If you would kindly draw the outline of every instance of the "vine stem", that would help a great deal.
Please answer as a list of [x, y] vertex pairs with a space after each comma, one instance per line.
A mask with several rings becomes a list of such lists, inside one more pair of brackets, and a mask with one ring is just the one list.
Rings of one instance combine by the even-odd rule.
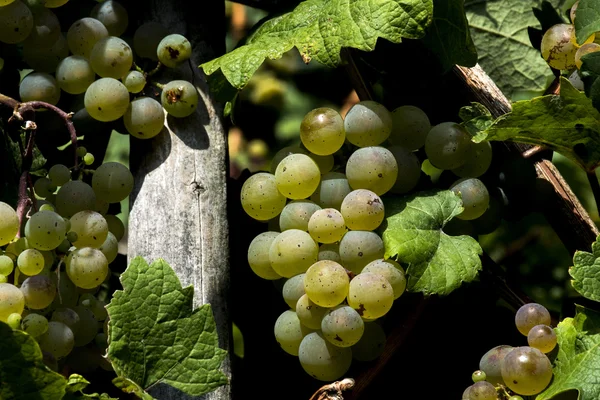
[[594, 169], [594, 171], [588, 171], [587, 173], [587, 177], [590, 184], [595, 201], [597, 207], [600, 211], [600, 184], [597, 176]]
[[334, 382], [330, 384], [325, 385], [320, 388], [311, 396], [309, 400], [343, 400], [343, 396], [342, 392], [353, 388], [355, 384], [354, 379], [350, 378], [346, 378], [342, 380]]

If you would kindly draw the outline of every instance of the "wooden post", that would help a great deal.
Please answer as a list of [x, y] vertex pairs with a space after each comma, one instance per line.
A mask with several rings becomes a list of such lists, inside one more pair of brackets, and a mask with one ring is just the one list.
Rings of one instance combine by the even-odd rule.
[[[200, 98], [198, 109], [192, 116], [185, 118], [167, 117], [165, 129], [155, 138], [148, 140], [131, 139], [131, 151], [130, 162], [135, 184], [131, 199], [131, 209], [129, 223], [128, 257], [143, 256], [149, 263], [158, 258], [163, 258], [174, 268], [183, 286], [194, 285], [194, 306], [211, 303], [216, 321], [220, 347], [229, 351], [231, 329], [228, 310], [229, 280], [229, 259], [226, 180], [227, 176], [227, 137], [221, 120], [222, 108], [211, 98], [205, 77], [197, 66], [225, 52], [224, 2], [192, 2], [184, 0], [146, 0], [136, 2], [138, 12], [129, 14], [143, 19], [135, 22], [154, 21], [162, 24], [172, 33], [183, 34], [193, 45], [191, 61], [174, 70], [163, 72], [157, 76], [163, 84], [175, 79], [184, 79], [193, 83], [199, 90]], [[148, 392], [160, 400], [187, 399], [192, 398], [169, 386], [158, 384]], [[226, 385], [201, 398], [227, 400], [231, 398], [231, 387]], [[224, 373], [231, 379], [230, 359], [226, 358], [222, 367]]]

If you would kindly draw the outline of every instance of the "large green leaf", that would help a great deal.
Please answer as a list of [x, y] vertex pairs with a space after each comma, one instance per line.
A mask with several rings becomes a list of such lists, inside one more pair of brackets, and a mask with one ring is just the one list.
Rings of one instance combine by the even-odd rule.
[[600, 114], [593, 106], [591, 100], [587, 98], [585, 94], [574, 88], [567, 78], [561, 78], [561, 88], [560, 95], [548, 95], [524, 101], [514, 102], [512, 112], [497, 119], [492, 126], [475, 137], [474, 141], [490, 140], [495, 141], [512, 141], [545, 146], [564, 155], [575, 162], [588, 171], [593, 171], [600, 163]]
[[62, 399], [67, 385], [67, 380], [61, 375], [53, 371], [44, 364], [41, 350], [34, 338], [20, 330], [13, 330], [4, 323], [0, 321], [0, 399], [23, 400], [33, 399], [42, 400], [53, 400]]
[[555, 329], [558, 339], [558, 354], [553, 367], [554, 377], [549, 387], [535, 398], [537, 400], [549, 400], [559, 393], [575, 389], [579, 391], [579, 400], [596, 400], [600, 398], [600, 313], [578, 306], [575, 318], [565, 318]]
[[575, 21], [574, 23], [576, 31], [577, 41], [579, 43], [585, 42], [591, 35], [600, 30], [600, 0], [580, 0], [577, 8]]
[[243, 88], [265, 59], [278, 59], [286, 52], [296, 47], [306, 63], [315, 60], [327, 66], [333, 67], [339, 65], [341, 61], [340, 50], [345, 47], [368, 51], [373, 50], [379, 37], [395, 43], [400, 42], [402, 38], [421, 38], [425, 33], [425, 29], [431, 22], [433, 11], [432, 0], [305, 0], [292, 11], [268, 20], [249, 37], [244, 45], [223, 56], [201, 65], [205, 73], [209, 75], [220, 69], [229, 82], [238, 89]]
[[123, 290], [116, 291], [111, 302], [107, 307], [110, 318], [108, 357], [119, 376], [130, 380], [144, 389], [158, 383], [165, 383], [193, 396], [199, 396], [227, 383], [227, 378], [220, 370], [221, 363], [227, 353], [218, 347], [218, 338], [211, 308], [208, 304], [194, 310], [192, 302], [193, 298], [193, 287], [182, 288], [180, 282], [172, 268], [163, 260], [157, 260], [149, 266], [142, 257], [135, 257], [121, 277]]
[[600, 52], [594, 52], [581, 57], [582, 65], [579, 72], [584, 84], [586, 94], [592, 101], [592, 103], [596, 109], [600, 110], [600, 79], [598, 79], [600, 76]]
[[569, 273], [573, 279], [571, 282], [573, 287], [583, 296], [594, 301], [600, 301], [600, 236], [592, 245], [592, 253], [584, 251], [577, 251], [573, 258], [574, 265], [569, 269]]
[[460, 286], [462, 282], [471, 282], [481, 268], [481, 261], [479, 257], [482, 253], [482, 249], [475, 239], [469, 236], [449, 236], [441, 230], [449, 221], [463, 211], [461, 198], [450, 191], [431, 191], [418, 193], [408, 197], [399, 198], [391, 197], [386, 200], [386, 226], [382, 235], [385, 247], [385, 258], [397, 256], [398, 261], [409, 265], [407, 271], [408, 277], [408, 290], [428, 294], [446, 295]]

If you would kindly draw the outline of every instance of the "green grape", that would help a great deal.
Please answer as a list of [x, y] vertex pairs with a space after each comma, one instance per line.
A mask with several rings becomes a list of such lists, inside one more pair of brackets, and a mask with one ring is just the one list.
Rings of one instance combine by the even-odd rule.
[[35, 309], [39, 310], [48, 307], [53, 301], [56, 295], [57, 291], [56, 285], [49, 276], [41, 275], [27, 277], [20, 288], [23, 294], [25, 301], [25, 305], [30, 309]]
[[94, 163], [95, 159], [94, 155], [91, 153], [87, 153], [83, 158], [85, 165], [90, 165]]
[[577, 69], [581, 69], [582, 65], [582, 61], [581, 59], [584, 55], [599, 51], [600, 51], [600, 45], [596, 43], [585, 43], [587, 44], [583, 44], [579, 49], [578, 48], [575, 54], [574, 59]]
[[77, 213], [70, 218], [71, 226], [71, 232], [77, 233], [77, 240], [71, 243], [77, 248], [88, 247], [98, 248], [103, 244], [107, 237], [108, 233], [108, 226], [103, 216], [97, 212], [87, 210], [89, 211], [81, 211]]
[[489, 193], [483, 182], [475, 178], [462, 178], [454, 183], [450, 188], [451, 191], [461, 196], [462, 204], [464, 209], [462, 213], [456, 217], [463, 220], [472, 220], [480, 217], [488, 209], [489, 203]]
[[16, 0], [0, 0], [0, 7], [2, 7], [10, 4]]
[[392, 119], [392, 130], [389, 137], [389, 141], [394, 145], [402, 147], [409, 151], [413, 151], [422, 147], [425, 143], [426, 137], [431, 128], [431, 125], [428, 117], [424, 111], [417, 107], [409, 105], [405, 105], [397, 108], [391, 113]]
[[307, 232], [296, 229], [290, 229], [279, 234], [274, 240], [269, 250], [269, 256], [273, 270], [282, 277], [288, 278], [305, 272], [311, 265], [317, 261], [318, 251], [318, 245]]
[[322, 175], [330, 172], [333, 168], [335, 164], [335, 160], [333, 155], [327, 155], [323, 156], [317, 155], [311, 153], [307, 153], [308, 156], [316, 163], [319, 168], [319, 170]]
[[34, 313], [30, 313], [23, 318], [21, 322], [21, 326], [24, 331], [33, 337], [37, 337], [43, 335], [48, 329], [48, 320], [42, 315]]
[[21, 290], [13, 285], [8, 283], [0, 283], [0, 322], [7, 322], [9, 315], [13, 313], [17, 313], [22, 314], [24, 309], [25, 303], [25, 298]]
[[69, 239], [65, 239], [55, 250], [60, 253], [66, 254], [70, 249], [71, 247], [71, 243], [67, 240]]
[[50, 180], [47, 178], [42, 177], [42, 178], [37, 179], [34, 184], [34, 191], [36, 195], [42, 198], [46, 198], [52, 194], [52, 192], [50, 189], [52, 184]]
[[360, 316], [371, 320], [379, 318], [387, 313], [391, 308], [394, 298], [394, 294], [391, 284], [383, 277], [373, 273], [367, 273], [363, 272], [355, 276], [350, 282], [348, 293], [348, 305], [356, 310]]
[[55, 298], [51, 307], [52, 309], [56, 309], [62, 307], [72, 307], [77, 305], [77, 301], [79, 294], [77, 288], [69, 278], [65, 271], [61, 271], [59, 275], [55, 274], [51, 274], [50, 276], [52, 280], [56, 285], [58, 294]]
[[332, 244], [322, 244], [319, 248], [318, 261], [324, 260], [328, 260], [338, 262], [336, 263], [341, 263], [341, 258], [339, 254], [339, 244], [336, 243]]
[[113, 262], [116, 258], [118, 254], [118, 241], [113, 233], [108, 232], [106, 239], [98, 249], [104, 254], [109, 264]]
[[73, 306], [72, 309], [78, 314], [80, 322], [77, 332], [75, 336], [75, 346], [78, 347], [84, 346], [93, 341], [98, 332], [98, 321], [95, 316], [91, 309], [83, 306]]
[[376, 146], [384, 142], [390, 135], [392, 128], [392, 117], [390, 112], [382, 105], [373, 101], [367, 100], [355, 104], [347, 113], [344, 119], [344, 127], [346, 134], [346, 139], [351, 143], [359, 147]]
[[33, 15], [27, 6], [21, 0], [16, 0], [0, 8], [0, 42], [11, 44], [22, 42], [28, 37], [32, 30], [34, 23]]
[[8, 280], [7, 276], [3, 275], [0, 275], [0, 283], [7, 283], [8, 281]]
[[484, 381], [480, 381], [473, 384], [470, 388], [468, 400], [497, 400], [498, 398], [495, 387], [491, 383]]
[[364, 323], [361, 317], [353, 308], [346, 305], [340, 305], [331, 309], [323, 316], [321, 324], [321, 329], [324, 337], [331, 343], [339, 347], [349, 347], [357, 343], [363, 335], [364, 329]]
[[158, 45], [163, 38], [169, 34], [166, 28], [160, 24], [155, 22], [147, 22], [138, 27], [134, 34], [133, 43], [134, 50], [139, 57], [150, 59], [154, 61], [158, 61], [157, 50]]
[[490, 142], [483, 142], [479, 143], [471, 143], [471, 149], [467, 155], [465, 163], [461, 166], [451, 170], [456, 175], [465, 178], [476, 178], [484, 174], [490, 167], [492, 160], [492, 148]]
[[505, 356], [502, 366], [502, 376], [508, 388], [521, 395], [535, 395], [543, 391], [551, 381], [553, 374], [551, 362], [540, 350], [526, 346], [515, 348]]
[[26, 40], [30, 45], [40, 47], [48, 47], [53, 45], [59, 37], [61, 33], [60, 23], [57, 17], [53, 12], [46, 8], [43, 7], [33, 12], [33, 26], [31, 32]]
[[107, 336], [103, 333], [98, 333], [94, 339], [94, 342], [97, 347], [102, 351], [106, 351], [106, 350], [108, 346], [108, 341]]
[[333, 307], [341, 303], [348, 294], [349, 280], [348, 274], [342, 265], [330, 260], [323, 260], [315, 263], [307, 270], [304, 280], [304, 284], [305, 292], [314, 303], [322, 307]]
[[104, 78], [109, 78], [120, 79], [126, 75], [131, 68], [133, 61], [133, 54], [129, 45], [123, 40], [117, 37], [109, 36], [100, 39], [94, 44], [89, 57], [90, 63], [94, 71], [100, 76]]
[[0, 255], [0, 275], [5, 276], [7, 276], [11, 274], [14, 268], [14, 262], [12, 258], [6, 255]]
[[76, 232], [70, 231], [67, 234], [67, 240], [72, 243], [78, 240], [78, 236]]
[[328, 342], [320, 332], [312, 332], [305, 336], [302, 340], [299, 347], [299, 360], [304, 370], [314, 378], [324, 381], [333, 381], [342, 377], [348, 370], [351, 364], [352, 358], [352, 351], [348, 348], [337, 347]]
[[344, 198], [352, 191], [345, 174], [337, 172], [329, 172], [321, 176], [321, 181], [315, 192], [311, 196], [311, 200], [318, 204], [323, 208], [334, 208], [340, 210]]
[[51, 211], [55, 212], [56, 211], [54, 206], [51, 204], [41, 204], [43, 205], [39, 206], [39, 211]]
[[31, 247], [40, 250], [52, 250], [59, 246], [65, 238], [66, 230], [66, 226], [62, 217], [57, 213], [50, 211], [39, 211], [32, 216], [25, 226], [25, 235]]
[[27, 249], [19, 254], [17, 261], [17, 265], [19, 269], [23, 274], [31, 276], [39, 274], [43, 270], [44, 266], [44, 257], [40, 251], [33, 249]]
[[523, 400], [523, 398], [522, 397], [517, 395], [515, 395], [511, 396], [508, 400]]
[[106, 258], [100, 250], [88, 247], [77, 249], [70, 253], [66, 260], [66, 271], [71, 281], [78, 287], [85, 289], [91, 289], [100, 285], [104, 280], [108, 273], [108, 263]]
[[287, 204], [283, 209], [279, 217], [279, 226], [282, 232], [289, 229], [299, 229], [304, 231], [308, 231], [308, 224], [311, 217], [315, 212], [322, 209], [318, 205], [311, 201], [307, 200], [296, 200]]
[[95, 203], [94, 211], [95, 211], [103, 215], [104, 215], [108, 212], [110, 205], [110, 203], [100, 199], [96, 199], [96, 205]]
[[[303, 293], [301, 297], [298, 299], [294, 308], [299, 319], [302, 324], [307, 327], [311, 329], [321, 329], [321, 322], [326, 313], [328, 312], [329, 308], [319, 306], [310, 300], [311, 299], [307, 295]], [[304, 292], [303, 282], [302, 283], [302, 288]]]
[[19, 329], [20, 327], [22, 318], [20, 313], [13, 313], [8, 316], [7, 321], [8, 322], [6, 322], [10, 328], [15, 329]]
[[52, 314], [51, 321], [60, 322], [68, 326], [72, 331], [76, 337], [80, 326], [80, 318], [78, 314], [73, 309], [64, 307], [57, 308]]
[[116, 120], [124, 115], [129, 106], [129, 93], [124, 85], [118, 80], [111, 78], [101, 78], [92, 83], [86, 90], [84, 100], [85, 104], [85, 108], [92, 118], [102, 122], [107, 122]]
[[552, 351], [555, 347], [557, 343], [557, 337], [555, 332], [550, 326], [546, 325], [536, 325], [528, 332], [527, 338], [529, 346], [535, 348], [539, 350], [543, 353], [548, 353]]
[[513, 347], [506, 345], [501, 345], [493, 348], [484, 354], [480, 360], [479, 365], [479, 370], [483, 371], [486, 375], [486, 380], [494, 385], [505, 384], [504, 379], [503, 381], [501, 370], [504, 359], [507, 354], [512, 351]]
[[50, 8], [55, 8], [60, 7], [67, 3], [70, 0], [45, 0], [44, 5], [45, 7]]
[[109, 231], [110, 232], [112, 232], [115, 236], [115, 237], [119, 242], [123, 237], [125, 232], [125, 228], [123, 222], [117, 217], [113, 215], [104, 215], [105, 219], [108, 225]]
[[475, 383], [486, 380], [486, 376], [485, 372], [481, 370], [476, 370], [478, 371], [473, 372], [472, 377], [473, 382]]
[[348, 160], [346, 167], [346, 174], [349, 184], [352, 189], [368, 189], [380, 196], [390, 190], [394, 185], [396, 181], [398, 173], [398, 166], [392, 153], [383, 147], [374, 146], [361, 148], [355, 151]]
[[132, 192], [134, 181], [133, 176], [128, 168], [122, 164], [117, 162], [109, 162], [103, 164], [95, 170], [92, 180], [92, 186], [97, 198], [110, 203], [116, 203], [125, 199]]
[[175, 68], [190, 58], [192, 52], [191, 43], [183, 36], [179, 34], [171, 34], [164, 37], [159, 43], [156, 50], [158, 59], [161, 63], [170, 68]]
[[61, 89], [70, 94], [79, 94], [84, 93], [87, 89], [95, 80], [95, 73], [87, 59], [82, 56], [73, 55], [63, 59], [56, 68], [56, 79]]
[[51, 353], [55, 358], [59, 359], [66, 356], [72, 351], [74, 344], [74, 335], [70, 328], [61, 322], [52, 321], [48, 323], [48, 329], [44, 334], [39, 337], [38, 342], [42, 350]]
[[374, 230], [382, 223], [385, 214], [384, 205], [380, 197], [372, 191], [364, 189], [359, 189], [351, 192], [345, 197], [341, 205], [340, 211], [348, 228], [352, 230], [359, 230], [370, 231]]
[[15, 210], [11, 206], [4, 202], [0, 202], [0, 246], [4, 246], [13, 240], [17, 234], [19, 229], [19, 219]]
[[462, 400], [470, 400], [470, 391], [472, 387], [473, 386], [470, 386], [466, 388], [462, 395]]
[[271, 280], [279, 279], [282, 277], [275, 272], [271, 266], [269, 255], [269, 250], [271, 245], [279, 233], [270, 231], [268, 232], [264, 232], [255, 237], [250, 244], [248, 248], [248, 262], [253, 272], [261, 278]]
[[359, 341], [351, 347], [353, 358], [359, 361], [372, 361], [379, 357], [383, 353], [386, 342], [386, 336], [382, 327], [377, 322], [365, 322], [363, 335]]
[[27, 75], [21, 82], [19, 86], [19, 96], [23, 102], [34, 101], [41, 101], [56, 105], [60, 98], [60, 89], [54, 77], [46, 73], [34, 72]]
[[116, 1], [111, 0], [107, 0], [96, 5], [91, 11], [90, 16], [100, 21], [107, 28], [109, 35], [118, 37], [122, 35], [126, 30], [129, 22], [127, 10], [121, 4]]
[[146, 84], [146, 77], [141, 72], [137, 71], [130, 71], [122, 78], [122, 82], [130, 93], [137, 93], [141, 92], [144, 88]]
[[325, 208], [327, 209], [318, 210], [311, 215], [308, 225], [308, 232], [314, 240], [320, 243], [334, 243], [339, 241], [343, 237], [347, 230], [344, 218], [340, 212], [332, 208]]
[[575, 59], [575, 54], [577, 50], [577, 46], [575, 34], [575, 29], [573, 25], [561, 23], [550, 27], [545, 33], [541, 42], [541, 54], [545, 61], [553, 68], [561, 70], [569, 70], [576, 68]]
[[175, 80], [164, 85], [161, 94], [161, 104], [170, 116], [181, 118], [189, 116], [196, 110], [199, 99], [198, 91], [194, 85], [187, 81], [183, 80]]
[[123, 118], [124, 124], [128, 132], [132, 135], [140, 139], [149, 139], [159, 134], [163, 129], [165, 121], [165, 116], [163, 108], [159, 102], [149, 97], [139, 97], [131, 102]]
[[273, 157], [271, 161], [270, 168], [270, 173], [275, 174], [277, 167], [282, 160], [288, 156], [294, 154], [302, 154], [309, 155], [308, 151], [297, 146], [288, 146], [279, 150]]
[[305, 115], [301, 123], [300, 130], [300, 137], [303, 144], [309, 151], [317, 155], [323, 156], [332, 154], [341, 148], [344, 143], [345, 139], [344, 121], [338, 112], [330, 108], [324, 107], [314, 109]]
[[257, 220], [265, 221], [275, 217], [281, 213], [286, 204], [286, 199], [277, 189], [275, 175], [262, 172], [253, 175], [244, 182], [241, 191], [241, 203], [244, 210], [249, 216]]
[[304, 286], [304, 282], [305, 272], [294, 276], [286, 280], [281, 291], [284, 300], [289, 307], [295, 311], [298, 300], [305, 294]]
[[105, 308], [106, 303], [102, 301], [97, 299], [93, 294], [89, 293], [85, 293], [80, 296], [78, 303], [79, 305], [87, 308], [91, 310], [94, 315], [95, 319], [99, 321], [104, 321], [107, 317], [107, 312]]
[[[56, 164], [49, 169], [48, 176], [54, 185], [58, 186], [62, 186], [70, 180], [71, 176], [71, 171], [65, 165], [61, 164]], [[57, 75], [58, 77], [58, 72]]]
[[67, 40], [69, 49], [73, 54], [82, 56], [89, 60], [93, 48], [97, 41], [101, 39], [109, 36], [107, 28], [97, 19], [87, 17], [78, 20], [72, 24], [67, 33]]
[[403, 269], [396, 261], [389, 259], [386, 260], [380, 259], [371, 262], [364, 267], [361, 273], [373, 273], [384, 277], [390, 284], [392, 288], [394, 296], [394, 299], [398, 299], [405, 291], [407, 282], [405, 274]]
[[[56, 196], [56, 207], [60, 215], [68, 219], [78, 212], [86, 210], [91, 210], [94, 208], [96, 201], [96, 195], [93, 189], [88, 184], [78, 180], [74, 181], [69, 181], [60, 188]], [[62, 241], [62, 236], [60, 241]]]
[[440, 169], [447, 170], [456, 169], [465, 163], [468, 155], [470, 153], [472, 144], [470, 135], [463, 127], [456, 123], [452, 122], [444, 122], [433, 127], [429, 132], [426, 138], [425, 147], [426, 154], [431, 164]]
[[84, 157], [87, 153], [87, 149], [83, 146], [79, 146], [76, 151], [77, 156], [80, 157]]
[[342, 261], [342, 265], [356, 274], [360, 273], [366, 265], [375, 260], [383, 258], [385, 253], [383, 241], [380, 236], [373, 232], [367, 231], [360, 231], [356, 230], [347, 232], [340, 242], [339, 249], [339, 253]]
[[280, 315], [276, 321], [274, 328], [275, 337], [280, 346], [285, 352], [294, 356], [298, 356], [300, 344], [302, 340], [311, 330], [303, 326], [294, 311], [287, 310]]
[[532, 328], [537, 325], [550, 325], [551, 319], [549, 312], [545, 307], [537, 303], [528, 303], [519, 308], [515, 315], [515, 323], [518, 330], [525, 336], [527, 336]]
[[66, 37], [61, 33], [56, 41], [50, 46], [41, 48], [25, 41], [23, 45], [23, 58], [26, 63], [37, 72], [54, 73], [60, 61], [69, 55], [69, 50]]
[[388, 148], [388, 149], [393, 155], [398, 166], [398, 176], [393, 186], [389, 191], [396, 194], [403, 194], [408, 192], [415, 188], [419, 181], [421, 176], [421, 164], [416, 155], [416, 154], [401, 147], [393, 146]]
[[316, 189], [320, 181], [320, 171], [317, 165], [309, 156], [302, 154], [293, 154], [284, 158], [277, 167], [275, 174], [277, 188], [281, 194], [290, 199], [301, 199], [308, 198]]

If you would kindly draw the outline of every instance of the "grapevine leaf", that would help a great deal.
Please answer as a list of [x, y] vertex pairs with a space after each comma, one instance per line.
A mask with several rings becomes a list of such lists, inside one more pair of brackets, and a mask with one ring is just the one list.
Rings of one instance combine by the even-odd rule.
[[296, 46], [305, 62], [314, 60], [333, 68], [341, 63], [340, 50], [346, 47], [367, 51], [373, 50], [379, 37], [397, 43], [403, 38], [417, 39], [425, 35], [425, 29], [431, 22], [433, 11], [433, 0], [305, 0], [292, 11], [275, 17], [267, 21], [251, 34], [244, 45], [227, 54], [201, 65], [205, 73], [209, 75], [220, 69], [229, 82], [237, 89], [243, 88], [265, 59], [277, 59]]
[[68, 379], [67, 381], [66, 392], [69, 393], [75, 393], [81, 391], [87, 387], [90, 383], [89, 381], [88, 381], [82, 376], [78, 374], [71, 374]]
[[577, 42], [581, 44], [585, 42], [591, 35], [600, 30], [600, 0], [580, 0], [577, 9], [574, 24], [576, 32]]
[[592, 245], [592, 253], [584, 251], [576, 251], [573, 260], [574, 266], [569, 269], [569, 273], [573, 279], [571, 282], [574, 289], [586, 298], [596, 301], [600, 301], [600, 236]]
[[600, 52], [593, 52], [582, 57], [582, 66], [580, 70], [580, 75], [584, 83], [585, 90], [587, 95], [591, 100], [595, 108], [600, 110], [600, 80], [598, 79], [600, 76]]
[[113, 379], [112, 383], [118, 388], [122, 390], [124, 393], [135, 394], [139, 398], [143, 400], [153, 400], [153, 397], [144, 391], [139, 385], [132, 381], [126, 378], [118, 377]]
[[91, 400], [95, 399], [102, 400], [119, 400], [109, 396], [105, 393], [99, 394], [98, 393], [88, 394], [81, 392], [91, 383], [82, 376], [77, 374], [71, 374], [67, 380], [66, 393], [62, 400]]
[[20, 330], [13, 330], [4, 323], [0, 322], [0, 371], [0, 399], [24, 400], [29, 399], [50, 400], [61, 399], [65, 393], [67, 381], [63, 376], [53, 371], [44, 364], [41, 350], [33, 337]]
[[579, 391], [579, 400], [595, 400], [600, 398], [600, 314], [584, 307], [577, 306], [575, 318], [565, 318], [555, 329], [557, 335], [559, 351], [553, 367], [554, 377], [552, 382], [548, 388], [536, 397], [536, 400], [548, 400], [560, 393], [574, 389]]
[[476, 240], [469, 236], [449, 236], [441, 230], [451, 219], [463, 211], [462, 202], [459, 196], [450, 191], [430, 191], [418, 193], [409, 197], [391, 198], [386, 203], [387, 223], [382, 236], [384, 241], [386, 258], [397, 256], [398, 261], [409, 265], [407, 270], [408, 280], [408, 290], [428, 294], [446, 295], [460, 286], [462, 282], [471, 282], [481, 268], [481, 261], [479, 257], [482, 253], [482, 249]]
[[469, 28], [464, 9], [464, 0], [434, 0], [433, 20], [427, 31], [423, 41], [439, 58], [445, 71], [449, 70], [456, 64], [469, 67], [474, 66], [477, 62], [477, 51], [471, 38]]
[[512, 112], [498, 118], [491, 127], [477, 135], [473, 140], [477, 142], [485, 140], [498, 141], [512, 141], [544, 146], [560, 153], [575, 162], [588, 171], [593, 171], [600, 163], [600, 113], [593, 106], [591, 101], [581, 92], [574, 88], [567, 78], [561, 78], [561, 88], [560, 95], [549, 95], [514, 103]]
[[493, 118], [489, 110], [483, 105], [473, 101], [470, 106], [465, 106], [460, 109], [459, 116], [463, 121], [461, 124], [472, 136], [476, 136], [480, 132], [488, 128], [493, 122]]
[[149, 266], [142, 257], [135, 257], [121, 277], [123, 290], [116, 291], [111, 302], [107, 307], [110, 318], [108, 357], [119, 376], [130, 380], [145, 390], [158, 383], [168, 384], [192, 396], [199, 396], [227, 383], [227, 378], [220, 370], [221, 363], [227, 353], [218, 347], [218, 340], [215, 323], [210, 305], [206, 304], [194, 311], [193, 306], [193, 287], [182, 288], [180, 282], [172, 268], [163, 260], [157, 260]]

